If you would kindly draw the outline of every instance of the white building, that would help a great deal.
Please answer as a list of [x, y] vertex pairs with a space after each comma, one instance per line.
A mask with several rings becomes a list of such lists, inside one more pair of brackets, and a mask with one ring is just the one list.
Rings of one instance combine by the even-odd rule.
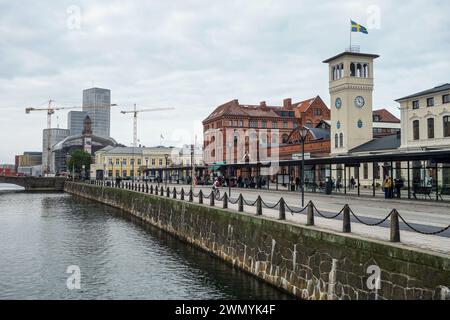
[[406, 150], [437, 149], [450, 148], [450, 82], [430, 89], [395, 100], [400, 103], [401, 117], [401, 130], [402, 134], [401, 143], [401, 149]]

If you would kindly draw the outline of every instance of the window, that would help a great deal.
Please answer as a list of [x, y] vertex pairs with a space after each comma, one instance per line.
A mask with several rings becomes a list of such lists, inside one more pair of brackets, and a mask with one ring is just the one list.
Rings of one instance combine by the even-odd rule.
[[120, 165], [120, 159], [116, 159], [116, 165]]
[[335, 148], [338, 148], [339, 146], [339, 138], [337, 132], [335, 135]]
[[420, 138], [419, 124], [419, 120], [414, 120], [413, 123], [413, 139], [415, 140], [419, 140]]
[[343, 147], [343, 133], [340, 133], [339, 138], [340, 142], [339, 140], [340, 146], [341, 147]]
[[288, 124], [285, 120], [283, 123], [283, 129], [287, 129], [288, 125]]
[[364, 179], [368, 179], [368, 165], [369, 164], [365, 163], [363, 165], [363, 175]]
[[154, 159], [153, 160], [152, 158], [151, 163], [153, 166], [156, 164], [156, 160]]
[[229, 126], [233, 126], [233, 121], [231, 120], [229, 120]]
[[380, 116], [379, 115], [375, 115], [374, 117], [373, 115], [373, 122], [380, 122]]
[[257, 121], [255, 120], [250, 120], [250, 127], [253, 128], [257, 128]]
[[376, 179], [380, 179], [380, 167], [378, 163], [376, 162], [374, 163], [373, 164], [374, 174], [374, 178]]
[[293, 127], [294, 129], [298, 128], [298, 123], [294, 121], [293, 123]]
[[267, 128], [267, 120], [262, 120], [262, 128]]
[[134, 166], [133, 165], [135, 164], [135, 160], [133, 159], [130, 160], [130, 165]]
[[118, 170], [115, 171], [115, 176], [118, 177], [119, 177], [120, 173], [120, 171]]
[[442, 102], [443, 104], [448, 103], [450, 103], [450, 94], [445, 94], [447, 95], [443, 95], [442, 98]]
[[282, 139], [282, 143], [285, 144], [288, 142], [288, 135], [287, 134], [283, 134]]
[[137, 165], [141, 165], [141, 159], [138, 159], [137, 163], [139, 164]]
[[242, 127], [243, 127], [243, 120], [240, 120], [239, 122], [239, 126]]
[[443, 133], [444, 137], [450, 137], [450, 116], [447, 116], [443, 117]]
[[432, 97], [433, 98], [428, 98], [427, 101], [427, 107], [431, 107], [434, 106], [434, 98]]
[[113, 160], [111, 157], [109, 160], [108, 158], [108, 163], [109, 165], [113, 165]]
[[316, 109], [313, 110], [314, 117], [315, 116], [320, 116], [321, 114], [321, 109], [316, 108]]
[[419, 100], [416, 100], [412, 102], [412, 105], [413, 109], [418, 109], [419, 107]]
[[277, 121], [273, 120], [275, 121], [272, 121], [272, 129], [277, 129], [278, 125], [277, 127]]
[[123, 163], [122, 161], [123, 165], [127, 165], [127, 160], [125, 159], [123, 159]]
[[159, 159], [159, 166], [162, 166], [163, 164], [163, 160], [161, 159]]
[[428, 118], [427, 121], [427, 125], [428, 137], [429, 139], [433, 139], [434, 137], [434, 118]]

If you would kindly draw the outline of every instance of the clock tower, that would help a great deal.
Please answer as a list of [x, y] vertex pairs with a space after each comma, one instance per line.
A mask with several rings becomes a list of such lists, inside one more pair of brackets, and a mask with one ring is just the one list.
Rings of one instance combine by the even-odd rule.
[[322, 62], [329, 64], [329, 89], [331, 100], [331, 155], [345, 155], [352, 149], [373, 139], [372, 116], [373, 109], [372, 100], [374, 74], [373, 61], [380, 56], [355, 52], [344, 52]]

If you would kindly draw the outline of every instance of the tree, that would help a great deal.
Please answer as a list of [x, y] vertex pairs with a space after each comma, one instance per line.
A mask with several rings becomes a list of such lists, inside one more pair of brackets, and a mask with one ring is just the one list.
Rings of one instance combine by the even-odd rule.
[[69, 161], [67, 163], [69, 171], [72, 171], [74, 168], [76, 173], [82, 174], [83, 167], [84, 165], [84, 176], [88, 176], [87, 175], [86, 173], [90, 172], [90, 166], [92, 162], [92, 155], [82, 150], [76, 150], [72, 152], [71, 152]]

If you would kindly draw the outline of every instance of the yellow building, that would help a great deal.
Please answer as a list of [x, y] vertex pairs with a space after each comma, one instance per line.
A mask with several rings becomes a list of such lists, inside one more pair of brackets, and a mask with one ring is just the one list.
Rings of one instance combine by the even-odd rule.
[[162, 169], [171, 164], [171, 160], [178, 152], [177, 148], [159, 146], [150, 148], [140, 147], [107, 147], [100, 150], [95, 153], [95, 162], [91, 166], [91, 178], [101, 179], [104, 177], [107, 179], [123, 178], [140, 179], [144, 177], [146, 170], [154, 171], [156, 176], [162, 176]]

